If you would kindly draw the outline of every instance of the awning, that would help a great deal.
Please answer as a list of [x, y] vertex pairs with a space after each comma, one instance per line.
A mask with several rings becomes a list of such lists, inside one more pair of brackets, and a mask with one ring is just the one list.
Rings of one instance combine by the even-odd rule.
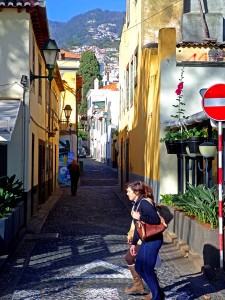
[[16, 122], [20, 107], [22, 105], [22, 101], [20, 100], [0, 100], [0, 142], [7, 142], [11, 140], [11, 138]]

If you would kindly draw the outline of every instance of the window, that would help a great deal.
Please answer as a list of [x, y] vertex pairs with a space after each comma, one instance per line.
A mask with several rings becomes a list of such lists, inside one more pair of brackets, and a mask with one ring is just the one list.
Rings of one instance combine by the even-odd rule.
[[136, 49], [133, 59], [133, 70], [134, 84], [134, 88], [136, 87], [137, 83], [137, 75], [138, 59], [138, 52]]
[[[39, 82], [38, 85], [38, 96], [39, 94], [38, 101], [41, 105], [42, 103], [42, 78], [39, 78], [38, 81]], [[42, 70], [41, 59], [39, 55], [38, 60], [38, 75], [39, 73], [41, 77], [42, 74]]]
[[49, 103], [50, 91], [49, 93], [50, 90], [49, 81], [46, 81], [45, 95], [46, 103], [46, 110], [47, 114], [49, 110]]
[[128, 65], [126, 70], [125, 77], [126, 91], [126, 95], [125, 97], [126, 101], [126, 110], [130, 109], [129, 108], [129, 65]]
[[127, 28], [129, 26], [130, 20], [130, 0], [126, 0], [126, 16]]
[[32, 57], [32, 68], [34, 75], [35, 73], [35, 41], [33, 37], [33, 42]]
[[130, 74], [129, 83], [129, 95], [130, 101], [129, 106], [131, 107], [133, 106], [134, 90], [134, 66], [133, 61], [132, 59], [130, 66], [130, 72], [129, 76]]
[[[32, 56], [32, 60], [31, 64], [32, 66], [32, 71], [34, 75], [36, 71], [35, 68], [35, 40], [33, 36], [33, 41]], [[35, 80], [32, 82], [33, 86], [35, 86]]]

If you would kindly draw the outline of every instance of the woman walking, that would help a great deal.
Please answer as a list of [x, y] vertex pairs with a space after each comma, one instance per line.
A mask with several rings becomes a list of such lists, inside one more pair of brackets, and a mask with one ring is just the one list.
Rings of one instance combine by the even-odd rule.
[[[132, 256], [136, 256], [135, 265], [135, 271], [140, 275], [147, 285], [151, 293], [145, 296], [142, 296], [141, 299], [150, 300], [165, 300], [165, 294], [159, 286], [158, 280], [155, 271], [155, 267], [158, 254], [163, 242], [163, 237], [162, 233], [156, 235], [150, 238], [146, 241], [142, 241], [137, 253], [136, 251], [136, 246], [140, 238], [136, 229], [135, 229], [131, 247], [130, 248], [130, 252]], [[128, 183], [126, 186], [127, 195], [130, 201], [134, 202], [134, 209], [133, 214], [134, 224], [138, 220], [151, 224], [160, 224], [160, 219], [155, 207], [153, 196], [152, 188], [146, 184], [139, 181], [134, 181], [136, 182]]]

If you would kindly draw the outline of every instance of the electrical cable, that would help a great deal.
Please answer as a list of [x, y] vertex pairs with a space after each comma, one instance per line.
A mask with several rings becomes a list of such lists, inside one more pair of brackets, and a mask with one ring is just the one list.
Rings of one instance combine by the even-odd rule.
[[177, 1], [166, 7], [156, 13], [152, 15], [140, 22], [130, 27], [123, 31], [124, 32], [126, 32], [143, 23], [151, 18], [164, 11], [180, 2], [182, 1], [180, 0]]

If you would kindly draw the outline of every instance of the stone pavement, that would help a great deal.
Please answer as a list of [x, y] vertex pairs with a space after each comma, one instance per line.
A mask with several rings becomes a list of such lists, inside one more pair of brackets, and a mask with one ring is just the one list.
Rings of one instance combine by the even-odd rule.
[[[124, 287], [131, 284], [131, 277], [123, 257], [128, 247], [126, 236], [130, 223], [130, 203], [123, 193], [119, 190], [117, 183], [117, 171], [88, 158], [84, 160], [84, 170], [76, 197], [71, 196], [69, 187], [61, 187], [56, 191], [31, 220], [27, 229], [17, 248], [6, 260], [0, 271], [0, 299], [26, 300], [49, 299], [102, 300], [132, 300], [139, 299], [141, 295], [133, 296], [124, 294]], [[198, 271], [190, 259], [182, 254], [175, 245], [171, 242], [170, 235], [165, 234], [164, 244], [161, 251], [162, 266], [157, 271], [160, 283], [166, 294], [166, 300], [216, 299], [221, 300], [225, 299], [225, 286], [224, 282], [217, 277], [213, 277], [214, 281], [209, 282], [203, 274]]]

